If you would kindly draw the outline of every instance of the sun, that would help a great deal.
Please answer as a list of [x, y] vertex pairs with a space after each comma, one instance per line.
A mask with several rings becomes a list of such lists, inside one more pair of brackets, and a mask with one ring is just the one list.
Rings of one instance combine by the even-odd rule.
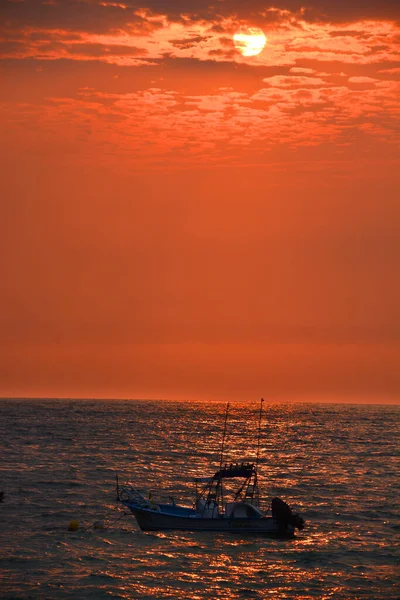
[[267, 39], [263, 31], [259, 28], [249, 27], [250, 28], [242, 29], [233, 35], [234, 47], [244, 56], [255, 56], [261, 53], [265, 46], [267, 41]]

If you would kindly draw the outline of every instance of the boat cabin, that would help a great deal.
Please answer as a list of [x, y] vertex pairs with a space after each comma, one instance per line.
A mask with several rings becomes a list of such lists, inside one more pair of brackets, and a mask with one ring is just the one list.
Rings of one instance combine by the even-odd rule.
[[[255, 517], [259, 518], [262, 514], [259, 508], [259, 493], [256, 464], [247, 462], [224, 464], [210, 479], [196, 479], [196, 499], [195, 508], [197, 515], [207, 518], [225, 517], [230, 518]], [[198, 482], [204, 483], [206, 480], [206, 485], [199, 491]], [[234, 487], [234, 483], [236, 479], [241, 480], [238, 486]]]

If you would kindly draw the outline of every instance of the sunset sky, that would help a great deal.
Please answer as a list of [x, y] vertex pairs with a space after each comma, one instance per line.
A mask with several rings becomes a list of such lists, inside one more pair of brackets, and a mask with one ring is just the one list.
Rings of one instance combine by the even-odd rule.
[[[304, 5], [296, 0], [169, 0], [2, 0], [0, 4], [1, 166], [0, 234], [0, 396], [108, 397], [190, 399], [243, 399], [274, 398], [314, 400], [400, 402], [400, 6], [397, 0], [312, 0]], [[249, 27], [263, 30], [266, 46], [257, 56], [244, 56], [232, 38]]]

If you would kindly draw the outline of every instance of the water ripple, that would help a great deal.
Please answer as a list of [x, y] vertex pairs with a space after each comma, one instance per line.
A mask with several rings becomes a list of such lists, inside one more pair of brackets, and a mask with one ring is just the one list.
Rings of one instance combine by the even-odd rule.
[[[394, 599], [400, 597], [396, 569], [399, 559], [397, 540], [400, 527], [398, 471], [399, 408], [394, 406], [304, 405], [267, 404], [261, 439], [261, 481], [266, 510], [271, 496], [280, 495], [304, 514], [308, 527], [294, 540], [274, 540], [252, 536], [177, 532], [142, 533], [131, 515], [116, 522], [114, 473], [163, 500], [170, 496], [190, 505], [194, 492], [192, 477], [209, 474], [218, 463], [224, 408], [221, 404], [121, 401], [7, 401], [0, 401], [1, 470], [5, 502], [0, 505], [2, 593], [3, 600], [57, 599], [162, 598], [201, 599], [275, 598]], [[227, 439], [228, 461], [254, 457], [258, 406], [236, 403], [232, 407]], [[76, 518], [82, 527], [76, 532], [67, 532], [67, 524]], [[108, 528], [99, 530], [92, 525], [101, 519]]]

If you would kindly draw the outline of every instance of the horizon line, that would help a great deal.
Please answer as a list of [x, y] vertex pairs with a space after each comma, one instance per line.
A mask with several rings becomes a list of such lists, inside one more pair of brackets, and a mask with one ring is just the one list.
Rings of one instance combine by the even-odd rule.
[[[97, 401], [102, 402], [106, 401], [133, 402], [161, 402], [194, 403], [196, 402], [205, 403], [209, 402], [214, 404], [230, 402], [237, 403], [251, 403], [255, 401], [248, 399], [248, 400], [237, 398], [229, 399], [223, 398], [215, 399], [189, 398], [185, 399], [146, 397], [142, 398], [138, 397], [120, 398], [116, 397], [70, 396], [0, 396], [0, 401], [13, 400], [22, 401], [26, 400], [59, 401], [67, 400], [68, 401]], [[297, 404], [356, 405], [385, 406], [400, 406], [400, 398], [396, 400], [379, 402], [375, 399], [358, 401], [350, 397], [346, 400], [321, 399], [315, 400], [306, 399], [302, 398], [289, 400], [287, 397], [280, 397], [269, 398], [265, 395], [262, 397], [264, 402], [270, 404]]]

